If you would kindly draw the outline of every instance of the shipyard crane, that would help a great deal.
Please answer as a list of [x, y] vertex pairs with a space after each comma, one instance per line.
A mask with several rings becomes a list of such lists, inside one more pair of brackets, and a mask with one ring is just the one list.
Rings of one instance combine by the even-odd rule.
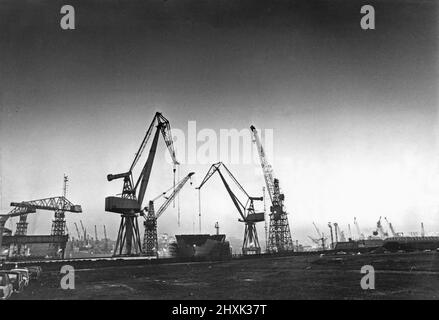
[[78, 240], [80, 241], [82, 237], [81, 236], [78, 226], [76, 222], [74, 222], [75, 228], [78, 236]]
[[392, 222], [391, 224], [385, 216], [385, 221], [386, 221], [388, 225], [390, 230], [393, 237], [397, 237], [398, 235], [395, 231], [393, 227]]
[[[58, 197], [53, 197], [47, 198], [28, 201], [16, 202], [11, 202], [11, 206], [19, 208], [24, 208], [28, 207], [38, 210], [45, 210], [54, 211], [55, 217], [52, 222], [51, 235], [54, 236], [62, 236], [66, 235], [66, 229], [65, 212], [80, 213], [83, 211], [80, 205], [75, 205], [71, 202], [64, 196], [60, 196]], [[52, 251], [50, 254], [54, 256], [58, 255], [59, 252], [63, 258], [66, 245], [62, 245], [54, 243], [52, 246]], [[19, 231], [21, 232], [27, 233], [27, 224], [22, 223], [25, 222], [24, 216], [19, 223], [23, 224], [19, 227], [23, 230]], [[66, 176], [65, 181], [66, 183]]]
[[363, 233], [361, 233], [359, 225], [357, 220], [355, 216], [354, 219], [354, 224], [356, 228], [359, 238], [359, 240], [364, 240], [365, 238], [365, 237]]
[[[325, 250], [326, 248], [326, 247], [325, 243], [327, 239], [324, 235], [325, 234], [322, 234], [315, 223], [313, 222], [314, 227], [319, 237], [318, 239], [313, 239], [315, 240], [319, 240], [317, 241], [321, 242], [322, 249]], [[317, 244], [319, 244], [318, 242]]]
[[108, 240], [107, 236], [106, 227], [107, 226], [103, 225], [104, 237], [105, 242], [104, 243], [104, 251], [107, 252], [108, 250]]
[[88, 241], [87, 240], [87, 236], [86, 229], [85, 229], [83, 224], [81, 219], [80, 221], [81, 229], [83, 234], [84, 244], [85, 245], [86, 245]]
[[421, 222], [421, 237], [425, 237], [425, 231], [423, 222]]
[[95, 237], [95, 242], [96, 244], [99, 240], [98, 239], [97, 227], [98, 226], [94, 225]]
[[328, 226], [330, 230], [331, 244], [331, 249], [334, 249], [334, 242], [333, 233], [333, 229], [331, 223], [332, 222], [328, 222]]
[[383, 227], [381, 223], [381, 217], [382, 219], [381, 215], [379, 219], [377, 222], [377, 229], [374, 233], [376, 236], [377, 234], [381, 237], [380, 238], [384, 239], [388, 236], [387, 232], [385, 232]]
[[279, 180], [273, 176], [273, 171], [271, 166], [267, 161], [264, 150], [262, 145], [256, 128], [252, 125], [250, 128], [253, 136], [253, 140], [256, 145], [258, 152], [264, 177], [271, 203], [270, 212], [269, 240], [267, 250], [269, 252], [293, 251], [293, 244], [288, 219], [288, 217], [283, 204], [285, 198], [283, 193], [280, 192]]
[[[36, 209], [32, 207], [16, 207], [9, 212], [9, 213], [2, 215], [0, 215], [0, 253], [2, 250], [2, 245], [3, 235], [5, 228], [6, 230], [5, 225], [9, 218], [17, 217], [18, 216], [22, 219], [21, 217], [25, 216], [26, 218], [29, 213], [35, 213]], [[27, 227], [26, 230], [27, 232]]]
[[[142, 210], [142, 204], [148, 184], [157, 148], [159, 134], [161, 133], [171, 156], [173, 164], [174, 182], [175, 178], [176, 166], [179, 164], [176, 158], [169, 122], [161, 113], [157, 112], [148, 128], [139, 148], [128, 171], [120, 174], [111, 174], [107, 175], [107, 180], [123, 179], [123, 187], [121, 196], [111, 196], [105, 198], [105, 211], [117, 213], [121, 215], [121, 220], [115, 246], [113, 255], [117, 256], [126, 255], [137, 255], [142, 253], [142, 247], [140, 239], [138, 223], [138, 215]], [[154, 129], [156, 129], [151, 145], [147, 159], [140, 174], [135, 182], [133, 175], [133, 171], [149, 141]]]
[[[144, 228], [143, 253], [147, 256], [153, 256], [158, 257], [158, 247], [157, 224], [157, 220], [165, 211], [168, 207], [171, 202], [172, 202], [188, 180], [190, 180], [194, 172], [191, 172], [175, 185], [164, 192], [154, 199], [149, 201], [148, 207], [143, 210], [140, 214], [145, 218], [144, 224]], [[156, 212], [154, 206], [154, 201], [166, 194], [173, 189], [173, 192], [167, 197], [165, 197], [165, 201]]]
[[[250, 197], [242, 186], [236, 179], [230, 171], [221, 161], [212, 165], [203, 180], [197, 188], [200, 191], [206, 182], [212, 177], [214, 173], [218, 173], [241, 218], [239, 221], [245, 223], [244, 240], [243, 238], [242, 252], [244, 255], [253, 254], [260, 254], [261, 250], [257, 233], [256, 223], [264, 221], [264, 212], [256, 213], [254, 207], [254, 201], [263, 201], [263, 197]], [[245, 203], [241, 202], [232, 190], [226, 180], [221, 170], [221, 167], [226, 172], [233, 182], [246, 197]]]

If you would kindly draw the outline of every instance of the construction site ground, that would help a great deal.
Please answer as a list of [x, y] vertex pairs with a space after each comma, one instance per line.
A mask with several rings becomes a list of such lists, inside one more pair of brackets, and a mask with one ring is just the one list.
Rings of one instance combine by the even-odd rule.
[[[177, 263], [141, 266], [123, 266], [92, 269], [75, 270], [75, 290], [62, 290], [60, 284], [62, 275], [58, 272], [43, 272], [39, 281], [34, 281], [22, 294], [14, 295], [13, 299], [177, 299], [303, 299], [439, 299], [439, 252], [419, 252], [413, 253], [366, 254], [357, 255], [299, 256], [275, 257], [256, 259], [240, 259], [218, 262]], [[372, 265], [375, 271], [375, 290], [363, 290], [359, 282], [364, 275], [360, 271], [363, 265]]]

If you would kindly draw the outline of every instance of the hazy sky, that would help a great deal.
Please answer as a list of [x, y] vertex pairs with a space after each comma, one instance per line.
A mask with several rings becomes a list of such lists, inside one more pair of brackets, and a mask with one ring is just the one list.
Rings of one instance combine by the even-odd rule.
[[[9, 202], [61, 195], [63, 173], [70, 176], [68, 199], [82, 205], [84, 214], [67, 214], [68, 227], [73, 231], [73, 222], [82, 219], [90, 231], [94, 224], [106, 224], [110, 237], [115, 238], [119, 222], [117, 214], [104, 212], [104, 197], [122, 192], [122, 181], [107, 182], [106, 174], [126, 171], [155, 112], [160, 110], [170, 121], [172, 127], [187, 131], [188, 121], [196, 121], [197, 129], [246, 129], [252, 124], [261, 129], [273, 129], [274, 143], [273, 168], [281, 182], [294, 239], [307, 243], [307, 235], [314, 235], [313, 220], [327, 233], [327, 221], [338, 222], [344, 230], [357, 217], [364, 232], [371, 233], [379, 216], [387, 216], [399, 232], [420, 231], [420, 221], [424, 222], [427, 232], [439, 232], [438, 57], [438, 5], [436, 1], [367, 1], [376, 9], [376, 30], [363, 31], [360, 27], [360, 9], [365, 1], [191, 1], [73, 1], [76, 12], [76, 30], [62, 31], [59, 26], [63, 1], [0, 1], [0, 145], [1, 213], [9, 212]], [[237, 222], [238, 215], [217, 176], [202, 191], [203, 232], [215, 233], [214, 224], [218, 220], [222, 231], [234, 237], [242, 238], [243, 225]], [[194, 219], [198, 212], [198, 197], [193, 184], [181, 192], [182, 225], [177, 227], [176, 208], [171, 207], [159, 220], [159, 231], [174, 234], [192, 232]], [[164, 162], [165, 146], [161, 140], [146, 199], [150, 199], [172, 185], [171, 167]], [[228, 166], [250, 194], [259, 195], [264, 183], [259, 163]], [[29, 233], [49, 233], [53, 212], [40, 212], [30, 218]], [[200, 182], [210, 165], [182, 165], [180, 174], [196, 170], [195, 182]]]

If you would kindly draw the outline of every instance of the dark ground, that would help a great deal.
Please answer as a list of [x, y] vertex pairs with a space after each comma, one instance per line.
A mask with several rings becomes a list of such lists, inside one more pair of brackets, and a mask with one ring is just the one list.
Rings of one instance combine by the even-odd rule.
[[[60, 285], [61, 274], [44, 272], [40, 280], [31, 284], [23, 293], [14, 296], [13, 299], [230, 299], [439, 299], [439, 252], [427, 252], [423, 253], [403, 253], [366, 255], [310, 256], [299, 256], [203, 263], [188, 263], [142, 266], [116, 267], [94, 270], [75, 270], [75, 290], [61, 290]], [[367, 264], [375, 267], [375, 290], [362, 290], [359, 281], [364, 275], [360, 273], [361, 267]]]

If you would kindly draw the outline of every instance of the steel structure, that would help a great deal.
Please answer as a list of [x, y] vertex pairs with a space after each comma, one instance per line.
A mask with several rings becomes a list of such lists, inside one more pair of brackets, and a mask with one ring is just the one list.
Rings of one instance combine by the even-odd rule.
[[[24, 220], [27, 220], [25, 219], [29, 213], [35, 213], [36, 209], [32, 207], [17, 207], [13, 209], [8, 213], [4, 215], [0, 215], [0, 253], [3, 243], [3, 235], [6, 223], [9, 218], [15, 217], [19, 216], [21, 221], [23, 216], [24, 218], [25, 216]], [[22, 226], [26, 225], [25, 226], [27, 227], [27, 223]], [[26, 229], [25, 233], [27, 232], [27, 228]]]
[[[19, 202], [11, 202], [11, 206], [19, 208], [27, 208], [39, 210], [47, 210], [55, 212], [55, 219], [52, 221], [51, 236], [62, 236], [66, 235], [65, 212], [81, 213], [82, 209], [80, 205], [75, 205], [63, 196], [58, 197], [54, 197], [35, 200]], [[20, 215], [19, 225], [22, 226], [20, 235], [26, 235], [27, 231], [27, 214], [25, 215]], [[65, 247], [61, 248], [56, 242], [52, 247], [52, 252], [49, 253], [55, 256], [59, 253], [63, 258]]]
[[[188, 180], [190, 180], [194, 172], [191, 172], [173, 187], [162, 193], [154, 199], [149, 201], [148, 207], [144, 209], [140, 214], [145, 218], [144, 225], [143, 253], [147, 256], [154, 257], [152, 256], [158, 257], [158, 247], [157, 224], [157, 219], [163, 214], [170, 204], [175, 198], [179, 193]], [[165, 202], [161, 205], [157, 211], [155, 211], [154, 206], [154, 202], [161, 197], [166, 195], [173, 188], [173, 192], [166, 198]]]
[[[244, 255], [253, 254], [260, 254], [261, 250], [257, 233], [256, 224], [258, 222], [264, 221], [264, 212], [256, 213], [254, 207], [254, 201], [262, 201], [264, 197], [250, 197], [242, 186], [236, 179], [230, 171], [221, 161], [212, 165], [201, 183], [197, 188], [200, 190], [205, 183], [210, 179], [215, 172], [218, 172], [223, 183], [236, 208], [242, 219], [238, 219], [245, 224], [244, 238], [242, 248], [242, 252]], [[225, 170], [238, 188], [244, 193], [246, 200], [244, 205], [233, 192], [230, 187], [220, 169], [221, 167]]]
[[[173, 162], [174, 182], [175, 180], [176, 165], [179, 164], [176, 158], [169, 122], [161, 113], [157, 112], [154, 117], [144, 137], [132, 163], [128, 171], [117, 175], [109, 174], [107, 180], [123, 179], [122, 195], [120, 197], [114, 196], [105, 198], [105, 211], [117, 213], [121, 215], [121, 220], [114, 250], [113, 256], [132, 255], [138, 255], [142, 253], [142, 247], [140, 239], [138, 223], [138, 215], [142, 210], [142, 205], [152, 168], [157, 147], [159, 135], [161, 133], [171, 156]], [[147, 145], [154, 130], [156, 128], [147, 160], [144, 165], [142, 171], [135, 182], [133, 176], [133, 171], [141, 157], [143, 152]]]
[[365, 238], [364, 234], [362, 233], [361, 232], [358, 222], [355, 216], [354, 219], [354, 224], [356, 228], [359, 238], [359, 240], [364, 240]]
[[283, 202], [285, 198], [283, 193], [280, 192], [279, 180], [273, 176], [273, 171], [271, 165], [267, 162], [264, 149], [262, 145], [256, 128], [252, 125], [250, 128], [253, 135], [253, 141], [255, 142], [258, 152], [264, 177], [271, 203], [270, 211], [269, 240], [267, 250], [269, 252], [293, 251], [294, 250], [287, 213], [285, 210]]

